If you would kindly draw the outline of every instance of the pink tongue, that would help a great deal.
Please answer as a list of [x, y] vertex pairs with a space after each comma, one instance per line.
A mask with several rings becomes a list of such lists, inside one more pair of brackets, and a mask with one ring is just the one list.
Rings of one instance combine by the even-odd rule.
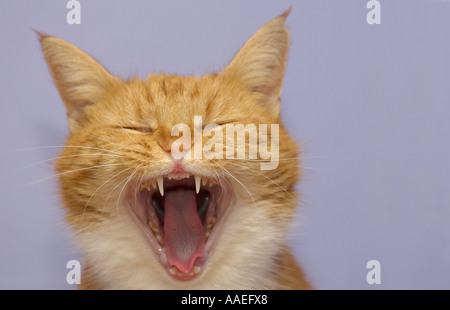
[[204, 255], [205, 241], [205, 237], [203, 225], [197, 211], [197, 196], [194, 190], [181, 189], [167, 192], [164, 196], [164, 230], [167, 255], [169, 266], [175, 266], [181, 271], [188, 274], [192, 269], [196, 259]]

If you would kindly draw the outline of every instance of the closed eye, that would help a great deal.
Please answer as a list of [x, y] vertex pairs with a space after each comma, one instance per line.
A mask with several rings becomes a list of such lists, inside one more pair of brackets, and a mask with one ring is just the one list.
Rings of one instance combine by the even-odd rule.
[[119, 128], [126, 130], [130, 130], [139, 132], [144, 133], [152, 133], [153, 131], [154, 130], [150, 127], [132, 126], [123, 126]]

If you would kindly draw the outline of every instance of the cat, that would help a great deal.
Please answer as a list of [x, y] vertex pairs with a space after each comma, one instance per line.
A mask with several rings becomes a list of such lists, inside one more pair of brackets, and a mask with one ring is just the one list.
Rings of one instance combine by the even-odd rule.
[[[65, 219], [73, 232], [75, 243], [82, 255], [82, 277], [79, 289], [311, 289], [310, 285], [286, 242], [298, 200], [294, 186], [300, 179], [299, 146], [281, 125], [280, 100], [290, 44], [290, 34], [286, 22], [289, 10], [267, 23], [250, 38], [221, 72], [200, 77], [159, 74], [151, 74], [144, 80], [136, 78], [125, 81], [111, 74], [89, 55], [62, 39], [38, 33], [43, 54], [56, 87], [66, 108], [70, 134], [56, 165], [62, 203], [66, 212]], [[178, 136], [173, 136], [171, 130], [177, 124], [186, 124], [194, 131], [194, 116], [201, 116], [204, 124], [216, 124], [220, 127], [230, 124], [279, 124], [279, 163], [276, 169], [262, 170], [259, 165], [262, 160], [239, 159], [175, 158], [173, 145]], [[188, 147], [181, 145], [185, 154], [193, 151]]]

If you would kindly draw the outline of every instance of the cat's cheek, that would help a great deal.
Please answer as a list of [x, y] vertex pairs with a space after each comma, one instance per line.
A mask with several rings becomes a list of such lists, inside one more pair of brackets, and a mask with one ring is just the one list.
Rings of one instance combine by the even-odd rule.
[[215, 250], [211, 256], [203, 276], [203, 280], [214, 281], [220, 282], [223, 288], [228, 289], [236, 289], [237, 285], [242, 289], [255, 289], [259, 287], [269, 286], [271, 276], [270, 272], [266, 273], [260, 270], [271, 270], [270, 266], [273, 264], [273, 258], [270, 253], [276, 252], [274, 249], [281, 247], [284, 239], [284, 234], [282, 230], [274, 228], [273, 221], [262, 210], [257, 210], [253, 204], [242, 200], [238, 200], [231, 213], [227, 222], [225, 223], [223, 232]]
[[79, 231], [76, 236], [76, 241], [79, 247], [83, 250], [84, 256], [83, 262], [91, 266], [95, 266], [91, 272], [95, 274], [99, 280], [108, 279], [108, 282], [103, 285], [104, 288], [117, 289], [125, 288], [130, 289], [147, 289], [158, 288], [151, 284], [156, 283], [162, 278], [165, 278], [165, 271], [143, 237], [141, 233], [132, 220], [125, 212], [119, 217], [104, 220], [101, 225], [89, 230]]

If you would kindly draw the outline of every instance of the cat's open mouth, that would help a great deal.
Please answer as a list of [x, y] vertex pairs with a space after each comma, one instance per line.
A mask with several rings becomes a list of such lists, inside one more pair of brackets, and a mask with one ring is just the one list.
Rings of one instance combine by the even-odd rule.
[[226, 214], [232, 201], [231, 188], [225, 180], [184, 174], [178, 174], [149, 179], [138, 183], [130, 190], [127, 200], [135, 220], [143, 231], [151, 246], [159, 258], [163, 266], [172, 277], [181, 281], [191, 280], [199, 276], [203, 270], [208, 258], [216, 243]]

